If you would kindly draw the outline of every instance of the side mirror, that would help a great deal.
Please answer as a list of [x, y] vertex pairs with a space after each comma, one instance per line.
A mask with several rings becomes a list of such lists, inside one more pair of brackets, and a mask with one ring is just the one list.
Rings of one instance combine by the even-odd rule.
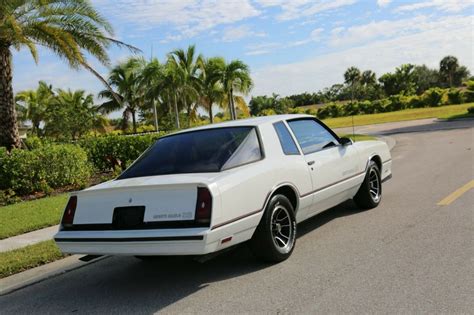
[[343, 138], [340, 138], [340, 142], [342, 146], [346, 146], [354, 144], [353, 143], [353, 141], [349, 138], [345, 137], [341, 137]]

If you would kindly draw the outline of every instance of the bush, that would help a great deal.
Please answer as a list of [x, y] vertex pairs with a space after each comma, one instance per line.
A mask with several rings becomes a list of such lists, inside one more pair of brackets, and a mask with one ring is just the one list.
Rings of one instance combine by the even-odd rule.
[[467, 110], [469, 114], [474, 114], [474, 106], [470, 106]]
[[422, 100], [419, 96], [415, 95], [407, 98], [408, 107], [411, 108], [420, 108], [425, 107], [425, 106]]
[[440, 105], [443, 96], [444, 90], [439, 88], [433, 88], [426, 90], [422, 95], [422, 99], [424, 104], [431, 107], [435, 107]]
[[449, 89], [445, 95], [447, 96], [447, 104], [459, 104], [463, 103], [463, 96], [460, 90], [458, 89], [453, 88]]
[[407, 101], [405, 97], [403, 95], [397, 94], [398, 95], [393, 95], [389, 97], [389, 102], [385, 107], [385, 111], [388, 112], [396, 111], [406, 109], [407, 107]]
[[467, 85], [467, 89], [466, 90], [462, 92], [462, 96], [465, 101], [468, 102], [474, 102], [474, 80], [469, 80], [466, 85]]
[[28, 194], [36, 192], [43, 192], [49, 194], [53, 189], [68, 186], [72, 188], [82, 188], [87, 184], [91, 174], [91, 166], [88, 161], [86, 152], [78, 146], [69, 144], [64, 144], [60, 145], [46, 145], [37, 149], [31, 150], [14, 149], [8, 154], [4, 151], [0, 153], [0, 189], [10, 189], [20, 195]]
[[97, 170], [102, 171], [108, 171], [113, 170], [119, 167], [123, 170], [151, 145], [161, 136], [165, 133], [154, 133], [153, 134], [126, 136], [115, 135], [100, 137], [95, 137], [85, 138], [79, 141], [79, 145], [85, 149], [90, 161]]

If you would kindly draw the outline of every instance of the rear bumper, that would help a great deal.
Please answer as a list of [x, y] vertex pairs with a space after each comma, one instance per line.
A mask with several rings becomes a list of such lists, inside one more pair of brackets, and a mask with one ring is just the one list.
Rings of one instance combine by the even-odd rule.
[[216, 250], [217, 242], [207, 243], [208, 237], [208, 230], [204, 229], [186, 229], [185, 231], [175, 230], [157, 230], [111, 231], [61, 231], [56, 234], [54, 239], [61, 250], [66, 253], [83, 254], [114, 255], [192, 255], [205, 254]]
[[[258, 214], [215, 229], [203, 228], [136, 230], [82, 231], [59, 231], [54, 238], [58, 246], [64, 253], [75, 254], [108, 255], [205, 255], [245, 241], [251, 238], [259, 220]], [[231, 237], [230, 241], [222, 241]]]

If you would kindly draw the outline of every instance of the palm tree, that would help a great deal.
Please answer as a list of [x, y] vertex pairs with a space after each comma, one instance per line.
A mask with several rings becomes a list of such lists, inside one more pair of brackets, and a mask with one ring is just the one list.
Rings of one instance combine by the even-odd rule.
[[51, 85], [46, 84], [44, 81], [40, 81], [37, 90], [27, 90], [19, 92], [15, 95], [15, 100], [19, 107], [24, 113], [23, 120], [27, 120], [31, 121], [32, 127], [32, 133], [38, 136], [40, 132], [40, 125], [44, 120], [48, 104], [52, 101], [54, 97], [54, 93]]
[[190, 45], [187, 50], [179, 49], [172, 51], [168, 56], [169, 63], [173, 64], [172, 68], [175, 72], [175, 77], [177, 80], [178, 85], [176, 87], [180, 94], [180, 97], [187, 112], [188, 120], [188, 127], [191, 121], [193, 104], [189, 100], [197, 99], [199, 94], [199, 82], [198, 78], [199, 66], [203, 57], [200, 55], [196, 56], [195, 49], [195, 45]]
[[353, 66], [349, 68], [348, 68], [344, 74], [345, 83], [351, 86], [351, 103], [352, 103], [354, 99], [355, 90], [356, 84], [360, 81], [361, 77], [361, 73], [359, 69]]
[[199, 75], [201, 89], [200, 87], [201, 94], [200, 99], [201, 104], [208, 112], [211, 125], [214, 121], [213, 108], [214, 103], [221, 104], [225, 96], [225, 92], [222, 84], [220, 80], [222, 72], [225, 67], [225, 59], [218, 57], [214, 57], [207, 59], [203, 59], [200, 65], [201, 69], [200, 76]]
[[[144, 92], [141, 85], [140, 86], [142, 72], [146, 64], [145, 59], [138, 57], [132, 57], [117, 65], [111, 70], [107, 81], [110, 86], [115, 89], [112, 91], [108, 89], [99, 92], [99, 97], [108, 99], [108, 101], [104, 102], [100, 107], [104, 114], [123, 109], [123, 126], [126, 127], [130, 116], [132, 117], [133, 132], [136, 133], [137, 129], [136, 118], [137, 111], [144, 106], [145, 98]], [[119, 100], [113, 96], [114, 92], [117, 95]]]
[[56, 89], [56, 95], [49, 105], [45, 117], [45, 133], [50, 136], [61, 138], [67, 133], [71, 139], [77, 139], [87, 132], [93, 129], [98, 130], [104, 130], [106, 121], [99, 113], [98, 107], [94, 103], [94, 98], [92, 94], [88, 94], [83, 90], [72, 91], [68, 90]]
[[369, 70], [367, 70], [362, 72], [360, 79], [361, 84], [368, 86], [374, 85], [376, 82], [376, 75], [373, 71]]
[[18, 130], [12, 83], [12, 48], [19, 50], [25, 47], [29, 49], [34, 60], [38, 62], [37, 45], [48, 48], [61, 58], [67, 61], [71, 68], [76, 69], [84, 67], [102, 80], [100, 76], [89, 64], [85, 54], [93, 56], [103, 64], [109, 64], [109, 58], [106, 49], [112, 44], [124, 45], [130, 48], [134, 48], [112, 38], [113, 30], [111, 26], [94, 8], [89, 1], [79, 0], [2, 0], [0, 7], [0, 88], [0, 146], [5, 146], [9, 148], [21, 146]]
[[453, 86], [453, 82], [454, 76], [459, 66], [457, 58], [453, 56], [445, 56], [440, 62], [440, 69], [439, 71], [442, 77], [443, 77], [448, 79], [449, 88]]
[[237, 92], [247, 94], [251, 89], [253, 84], [248, 66], [240, 60], [234, 60], [229, 63], [225, 65], [221, 75], [221, 82], [224, 88], [228, 102], [230, 115], [231, 119], [234, 120], [237, 118], [235, 106], [234, 92]]
[[155, 131], [158, 131], [158, 120], [157, 105], [158, 103], [162, 105], [166, 102], [164, 101], [165, 97], [164, 89], [165, 77], [165, 67], [161, 64], [157, 58], [152, 58], [144, 67], [140, 76], [139, 81], [140, 86], [145, 92], [145, 100], [150, 100], [144, 104], [145, 108], [149, 109], [151, 106], [153, 111], [155, 127]]

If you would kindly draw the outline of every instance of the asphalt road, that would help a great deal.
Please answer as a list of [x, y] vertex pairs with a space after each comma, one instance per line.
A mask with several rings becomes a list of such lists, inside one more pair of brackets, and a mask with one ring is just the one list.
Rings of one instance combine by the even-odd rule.
[[134, 258], [112, 257], [0, 297], [0, 314], [40, 313], [152, 313], [160, 311], [166, 313], [474, 313], [474, 188], [467, 192], [447, 206], [437, 206], [438, 202], [474, 178], [474, 121], [450, 123], [448, 130], [440, 130], [448, 126], [436, 122], [426, 123], [422, 128], [405, 123], [378, 126], [376, 132], [390, 134], [398, 142], [393, 151], [393, 179], [383, 185], [383, 201], [378, 208], [360, 213], [350, 201], [321, 214], [298, 226], [299, 232], [295, 250], [289, 260], [276, 265], [264, 265], [255, 260], [244, 245], [203, 264], [174, 257], [146, 264]]

